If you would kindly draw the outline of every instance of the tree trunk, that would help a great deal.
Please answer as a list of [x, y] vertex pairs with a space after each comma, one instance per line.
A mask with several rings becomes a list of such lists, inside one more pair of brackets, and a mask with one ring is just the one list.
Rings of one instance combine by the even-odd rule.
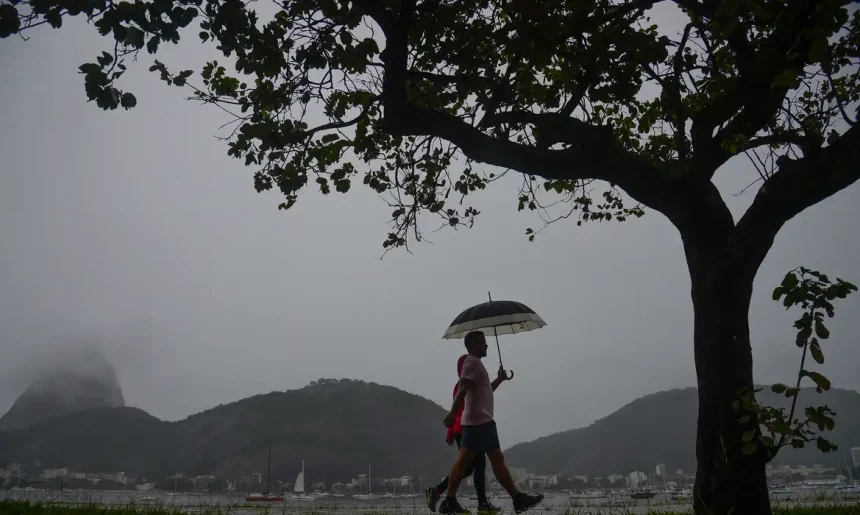
[[691, 276], [694, 313], [694, 349], [698, 383], [697, 471], [694, 490], [694, 509], [696, 514], [721, 515], [730, 514], [771, 515], [765, 471], [764, 452], [746, 456], [741, 453], [743, 432], [757, 426], [756, 419], [741, 425], [739, 413], [733, 409], [733, 404], [742, 388], [753, 388], [752, 357], [750, 342], [748, 317], [756, 266], [738, 266], [711, 242], [708, 249], [692, 253], [688, 240], [686, 247]]

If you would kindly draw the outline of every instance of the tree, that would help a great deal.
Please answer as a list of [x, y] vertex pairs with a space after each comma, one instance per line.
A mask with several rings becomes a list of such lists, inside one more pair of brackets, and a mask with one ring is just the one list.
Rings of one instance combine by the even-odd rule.
[[854, 284], [838, 279], [832, 283], [826, 274], [800, 267], [787, 273], [782, 282], [773, 292], [773, 300], [782, 302], [786, 309], [797, 306], [803, 308], [803, 315], [792, 324], [798, 331], [794, 342], [802, 351], [795, 387], [779, 383], [772, 385], [771, 390], [792, 400], [788, 415], [783, 408], [766, 407], [756, 399], [756, 394], [763, 389], [747, 390], [733, 404], [742, 422], [751, 417], [757, 418], [760, 426], [744, 433], [742, 453], [749, 454], [756, 452], [759, 446], [763, 447], [769, 462], [784, 447], [802, 448], [808, 443], [815, 442], [817, 448], [823, 452], [834, 451], [838, 448], [820, 433], [833, 429], [835, 412], [827, 406], [810, 406], [804, 409], [805, 418], [795, 418], [797, 403], [803, 379], [807, 377], [814, 382], [817, 393], [822, 393], [832, 388], [829, 379], [819, 372], [805, 369], [807, 354], [818, 364], [824, 364], [822, 342], [830, 338], [830, 332], [825, 323], [825, 315], [831, 318], [836, 315], [832, 301], [845, 298], [858, 289]]
[[[857, 104], [860, 18], [848, 11], [849, 0], [624, 0], [281, 0], [274, 15], [264, 20], [241, 0], [139, 0], [133, 3], [98, 0], [15, 0], [0, 6], [0, 38], [45, 23], [60, 28], [64, 16], [86, 15], [102, 35], [113, 37], [113, 50], [82, 66], [87, 97], [105, 110], [137, 105], [133, 94], [117, 88], [128, 55], [144, 49], [155, 54], [164, 42], [178, 43], [181, 30], [200, 18], [200, 39], [213, 42], [234, 65], [235, 76], [215, 60], [202, 66], [199, 82], [191, 84], [192, 70], [173, 72], [157, 59], [151, 67], [167, 84], [192, 88], [196, 99], [234, 112], [228, 152], [256, 169], [253, 182], [259, 192], [277, 187], [284, 195], [283, 209], [289, 209], [311, 180], [323, 193], [348, 191], [356, 179], [383, 195], [392, 206], [392, 229], [383, 245], [387, 249], [421, 239], [425, 211], [438, 216], [449, 226], [471, 226], [480, 212], [463, 201], [510, 171], [523, 175], [518, 207], [539, 212], [546, 224], [571, 216], [586, 221], [625, 220], [650, 208], [663, 213], [680, 231], [692, 284], [695, 359], [699, 390], [695, 508], [698, 513], [769, 513], [764, 451], [742, 454], [744, 432], [758, 427], [755, 416], [741, 423], [732, 407], [740, 392], [753, 386], [748, 314], [754, 278], [779, 229], [795, 215], [854, 183], [860, 176], [860, 132], [850, 111]], [[723, 164], [744, 153], [757, 169], [759, 187], [751, 207], [736, 223], [712, 180]], [[675, 36], [662, 35], [647, 15], [656, 4], [678, 7], [688, 19]], [[500, 175], [475, 166], [480, 163], [504, 170]], [[531, 240], [546, 226], [526, 232]]]

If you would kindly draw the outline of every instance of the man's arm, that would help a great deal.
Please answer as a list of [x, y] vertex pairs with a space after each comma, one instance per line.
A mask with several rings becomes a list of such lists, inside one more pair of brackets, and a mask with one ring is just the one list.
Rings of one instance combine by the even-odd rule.
[[495, 391], [505, 379], [501, 378], [502, 377], [497, 377], [491, 384], [493, 392], [494, 391]]
[[491, 384], [493, 392], [499, 387], [501, 383], [510, 379], [513, 377], [513, 372], [511, 372], [511, 376], [508, 376], [506, 371], [500, 366], [498, 372], [497, 377]]
[[458, 391], [453, 401], [451, 409], [443, 421], [446, 427], [452, 425], [468, 391], [472, 391], [475, 387], [474, 383], [470, 380], [461, 377], [460, 381]]

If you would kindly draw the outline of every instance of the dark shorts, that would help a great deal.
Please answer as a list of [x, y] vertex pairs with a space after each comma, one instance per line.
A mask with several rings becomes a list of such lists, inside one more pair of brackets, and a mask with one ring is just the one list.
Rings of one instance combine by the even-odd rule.
[[499, 440], [495, 421], [491, 421], [485, 424], [470, 426], [462, 426], [463, 433], [461, 443], [461, 448], [474, 450], [486, 453], [500, 448]]

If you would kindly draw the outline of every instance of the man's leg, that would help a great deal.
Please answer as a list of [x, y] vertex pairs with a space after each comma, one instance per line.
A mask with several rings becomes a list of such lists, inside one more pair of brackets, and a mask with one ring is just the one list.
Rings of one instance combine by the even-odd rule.
[[447, 496], [439, 507], [439, 511], [442, 515], [457, 514], [466, 514], [470, 512], [461, 506], [456, 499], [456, 493], [460, 483], [469, 471], [469, 465], [476, 453], [474, 435], [473, 436], [472, 426], [464, 426], [459, 452], [451, 471], [449, 475]]
[[534, 496], [523, 493], [518, 490], [509, 469], [506, 464], [500, 446], [496, 426], [494, 422], [482, 426], [482, 440], [485, 444], [485, 451], [493, 469], [494, 475], [499, 482], [512, 497], [514, 510], [518, 514], [540, 504], [545, 496], [542, 495]]
[[[428, 488], [425, 492], [425, 499], [429, 509], [435, 513], [439, 498], [444, 492], [447, 492], [449, 480], [450, 476], [446, 476], [438, 485]], [[454, 434], [454, 437], [458, 450], [460, 449], [462, 436], [461, 434]]]
[[488, 452], [487, 455], [493, 470], [494, 475], [501, 486], [513, 497], [519, 492], [514, 481], [509, 469], [506, 464], [501, 449], [497, 448]]
[[446, 476], [439, 484], [434, 487], [431, 487], [435, 489], [436, 493], [440, 495], [442, 492], [446, 492], [448, 488], [449, 478], [449, 476]]
[[479, 507], [479, 511], [486, 511], [493, 508], [489, 504], [486, 492], [486, 478], [485, 474], [486, 464], [486, 456], [484, 452], [478, 452], [473, 459], [472, 464], [474, 471], [473, 479], [474, 481]]
[[455, 498], [457, 491], [462, 480], [466, 477], [469, 465], [475, 454], [475, 450], [468, 448], [461, 448], [456, 459], [449, 476], [447, 498]]

